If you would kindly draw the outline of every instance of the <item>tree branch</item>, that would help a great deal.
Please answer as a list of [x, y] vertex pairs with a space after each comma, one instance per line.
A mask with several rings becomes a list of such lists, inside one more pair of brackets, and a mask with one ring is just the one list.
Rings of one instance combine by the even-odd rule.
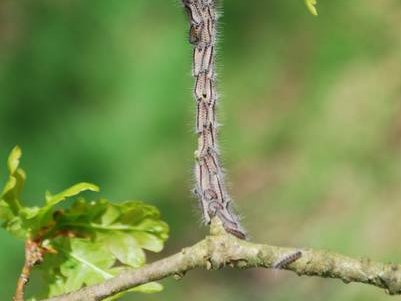
[[43, 258], [44, 249], [40, 247], [38, 243], [29, 239], [25, 243], [25, 259], [23, 268], [19, 277], [17, 283], [16, 291], [13, 298], [13, 301], [24, 301], [24, 294], [25, 286], [28, 282], [33, 267], [38, 263], [42, 262]]
[[68, 294], [44, 300], [42, 301], [94, 301], [101, 300], [131, 288], [153, 281], [159, 280], [174, 275], [182, 278], [188, 271], [197, 268], [204, 268], [208, 270], [216, 270], [224, 267], [228, 267], [244, 269], [257, 267], [272, 268], [276, 262], [289, 255], [301, 252], [302, 257], [281, 268], [297, 273], [298, 275], [315, 276], [326, 278], [337, 278], [346, 283], [357, 282], [373, 285], [385, 289], [390, 295], [401, 294], [401, 265], [381, 263], [362, 258], [356, 259], [332, 252], [321, 250], [286, 248], [261, 244], [257, 244], [238, 239], [232, 235], [226, 233], [219, 222], [215, 222], [212, 226], [211, 235], [191, 247], [182, 249], [179, 253], [147, 265], [139, 269], [126, 272], [116, 277], [96, 285], [90, 286]]

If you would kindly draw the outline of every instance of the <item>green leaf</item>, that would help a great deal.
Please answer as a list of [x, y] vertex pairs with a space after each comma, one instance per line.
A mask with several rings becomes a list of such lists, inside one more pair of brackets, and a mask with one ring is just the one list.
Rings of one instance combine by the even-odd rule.
[[317, 10], [315, 6], [317, 5], [317, 0], [304, 0], [306, 5], [308, 9], [312, 15], [317, 16], [318, 14]]
[[106, 247], [122, 264], [135, 268], [142, 266], [145, 262], [145, 254], [137, 241], [134, 236], [129, 233], [125, 233], [121, 231], [117, 232], [117, 231], [112, 235], [103, 233], [99, 235], [99, 241], [103, 243], [101, 244]]
[[20, 216], [23, 217], [24, 220], [30, 220], [36, 218], [40, 211], [40, 208], [38, 207], [23, 207], [20, 211]]
[[154, 219], [148, 218], [146, 218], [137, 225], [135, 226], [135, 230], [149, 233], [155, 235], [164, 241], [168, 238], [168, 234], [169, 228], [167, 224], [163, 222]]
[[120, 204], [112, 204], [104, 199], [98, 201], [86, 202], [83, 198], [74, 203], [70, 209], [66, 210], [58, 217], [56, 221], [59, 226], [64, 228], [68, 228], [81, 235], [86, 236], [92, 236], [98, 233], [106, 233], [111, 236], [119, 231], [125, 232], [148, 233], [154, 236], [155, 240], [159, 240], [163, 243], [168, 237], [169, 228], [167, 224], [160, 220], [160, 213], [156, 207], [148, 205], [138, 201], [131, 201]]
[[[161, 220], [160, 212], [156, 207], [137, 201], [128, 201], [118, 204], [114, 204], [104, 199], [89, 202], [82, 198], [78, 198], [69, 207], [55, 208], [63, 201], [84, 191], [99, 191], [98, 186], [88, 183], [79, 183], [55, 195], [47, 192], [45, 198], [45, 204], [41, 207], [23, 207], [20, 202], [20, 196], [26, 177], [24, 171], [19, 166], [22, 151], [16, 146], [9, 156], [8, 163], [9, 177], [0, 196], [0, 218], [3, 222], [3, 226], [7, 231], [21, 239], [31, 238], [41, 242], [41, 247], [53, 252], [45, 254], [45, 259], [40, 268], [47, 279], [49, 297], [65, 293], [103, 281], [110, 278], [127, 269], [138, 268], [144, 265], [146, 259], [145, 250], [160, 252], [169, 233], [169, 226]], [[162, 286], [157, 283], [151, 283], [129, 290], [133, 292], [153, 293], [161, 290]], [[113, 301], [122, 294], [114, 297]]]
[[[53, 296], [72, 291], [81, 288], [82, 286], [94, 284], [110, 278], [124, 271], [129, 267], [139, 267], [143, 265], [145, 261], [145, 256], [135, 239], [128, 234], [116, 232], [113, 236], [109, 235], [100, 235], [99, 239], [93, 240], [77, 238], [73, 238], [69, 240], [65, 239], [55, 245], [59, 252], [56, 256], [63, 258], [55, 261], [46, 269], [50, 269], [50, 279], [49, 296]], [[133, 292], [154, 293], [162, 290], [162, 285], [154, 282], [129, 290]], [[113, 267], [118, 263], [125, 264], [125, 266]], [[114, 300], [123, 294], [120, 294], [109, 300]]]
[[[99, 277], [106, 279], [111, 278], [113, 275], [105, 271], [113, 266], [115, 259], [111, 256], [106, 247], [99, 242], [95, 242], [88, 240], [75, 238], [70, 241], [71, 251], [68, 256], [74, 259], [78, 264], [83, 266], [83, 268], [87, 269], [92, 274], [96, 275], [98, 280]], [[97, 280], [83, 279], [83, 283], [88, 284], [88, 285], [96, 282]], [[67, 273], [62, 273], [66, 276], [70, 275]]]
[[156, 293], [161, 291], [163, 290], [163, 286], [160, 283], [156, 282], [150, 282], [134, 288], [129, 291], [133, 292], [152, 293]]
[[[156, 207], [137, 201], [129, 201], [119, 204], [113, 204], [104, 199], [88, 202], [81, 198], [75, 201], [69, 209], [63, 210], [52, 216], [54, 225], [54, 232], [71, 233], [76, 238], [58, 237], [48, 237], [49, 244], [59, 252], [55, 255], [51, 255], [47, 257], [57, 257], [52, 264], [41, 265], [50, 285], [48, 293], [52, 296], [68, 292], [84, 286], [103, 281], [129, 268], [138, 268], [145, 264], [145, 250], [157, 252], [161, 251], [169, 231], [167, 224], [160, 219], [160, 213]], [[163, 288], [157, 282], [133, 289], [132, 292], [143, 292], [147, 293], [158, 292]], [[107, 300], [114, 300], [123, 294], [119, 295]], [[50, 262], [46, 257], [46, 262]]]
[[19, 168], [20, 159], [22, 154], [20, 149], [17, 145], [11, 152], [8, 159], [8, 164], [9, 176], [7, 181], [2, 191], [0, 199], [4, 200], [9, 206], [14, 216], [18, 215], [18, 213], [22, 206], [20, 202], [20, 195], [22, 191], [26, 177], [25, 172]]
[[51, 282], [49, 282], [47, 297], [57, 296], [63, 294], [65, 291], [65, 278], [59, 275], [54, 275], [54, 277]]
[[36, 219], [30, 223], [30, 227], [34, 235], [42, 228], [47, 226], [51, 221], [54, 207], [63, 201], [70, 197], [75, 196], [84, 191], [93, 191], [98, 192], [99, 190], [98, 186], [90, 183], [79, 183], [74, 185], [67, 189], [55, 195], [51, 195], [51, 192], [46, 192], [46, 205], [43, 207], [36, 211], [36, 215], [32, 215], [31, 217]]
[[15, 146], [12, 150], [8, 158], [8, 165], [7, 163], [8, 169], [10, 174], [14, 174], [17, 170], [19, 165], [21, 156], [22, 156], [22, 152], [19, 146]]
[[[70, 239], [63, 239], [57, 246], [59, 260], [53, 260], [52, 264], [45, 266], [49, 271], [50, 279], [49, 296], [52, 296], [76, 290], [85, 285], [89, 285], [100, 282], [113, 277], [113, 274], [108, 271], [114, 263], [115, 259], [102, 244], [91, 242], [90, 240], [75, 238]], [[47, 260], [49, 256], [45, 258]]]
[[25, 240], [27, 238], [28, 232], [26, 228], [24, 226], [23, 219], [19, 216], [14, 216], [3, 225], [3, 226], [6, 230], [7, 231], [18, 238], [21, 239]]
[[0, 200], [0, 220], [8, 221], [9, 220], [13, 217], [14, 217], [14, 215], [8, 203], [7, 204], [4, 200]]
[[145, 232], [140, 232], [134, 231], [129, 233], [135, 238], [135, 239], [141, 248], [154, 252], [160, 252], [163, 248], [164, 244], [164, 240], [153, 234]]
[[112, 205], [108, 205], [106, 210], [102, 216], [101, 219], [101, 224], [104, 226], [108, 226], [115, 222], [121, 214], [119, 210], [114, 206]]
[[11, 193], [15, 187], [17, 183], [17, 179], [14, 176], [10, 175], [4, 187], [3, 186], [2, 198], [6, 198], [4, 197], [8, 195], [6, 194], [11, 194]]
[[59, 203], [69, 197], [75, 196], [84, 191], [90, 191], [99, 192], [99, 187], [93, 184], [89, 183], [79, 183], [55, 195], [51, 195], [50, 191], [46, 193], [46, 203], [53, 206]]

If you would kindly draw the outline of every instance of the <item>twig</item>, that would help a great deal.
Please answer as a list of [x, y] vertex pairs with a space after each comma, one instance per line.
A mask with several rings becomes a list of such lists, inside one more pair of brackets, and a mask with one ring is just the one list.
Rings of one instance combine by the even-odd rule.
[[275, 263], [289, 254], [302, 252], [301, 258], [282, 267], [284, 269], [295, 272], [299, 275], [316, 276], [327, 278], [337, 278], [346, 283], [355, 282], [369, 284], [384, 289], [390, 294], [401, 294], [401, 265], [375, 262], [368, 259], [356, 259], [332, 252], [307, 249], [286, 248], [261, 244], [257, 244], [238, 239], [222, 230], [221, 223], [216, 223], [213, 227], [211, 235], [191, 247], [183, 249], [179, 253], [147, 265], [139, 269], [126, 272], [119, 275], [102, 283], [84, 288], [72, 293], [44, 300], [45, 301], [98, 301], [126, 290], [149, 282], [159, 280], [174, 275], [182, 277], [189, 271], [196, 268], [205, 268], [209, 270], [214, 270], [227, 267], [239, 268], [243, 269], [260, 267], [265, 268], [272, 268]]
[[43, 260], [43, 250], [37, 242], [28, 239], [25, 243], [25, 261], [19, 278], [18, 278], [16, 291], [13, 300], [16, 301], [24, 301], [24, 293], [25, 285], [28, 283], [32, 268]]

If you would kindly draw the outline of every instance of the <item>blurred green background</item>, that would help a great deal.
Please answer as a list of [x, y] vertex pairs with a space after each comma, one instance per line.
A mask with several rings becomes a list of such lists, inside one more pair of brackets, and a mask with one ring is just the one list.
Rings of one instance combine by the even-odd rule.
[[[401, 262], [401, 4], [398, 0], [321, 0], [318, 7], [321, 16], [316, 18], [309, 15], [302, 1], [250, 0], [246, 1], [225, 1], [219, 55], [221, 99], [220, 118], [223, 124], [220, 139], [233, 197], [243, 217], [243, 223], [254, 241], [283, 245], [331, 249], [352, 256], [368, 256], [375, 260]], [[23, 164], [29, 175], [24, 197], [31, 204], [42, 202], [45, 189], [56, 192], [78, 181], [89, 181], [101, 185], [101, 195], [114, 200], [141, 199], [159, 207], [171, 228], [171, 236], [162, 254], [149, 255], [150, 260], [169, 254], [202, 238], [208, 229], [202, 226], [196, 202], [191, 196], [193, 155], [195, 147], [194, 122], [194, 103], [191, 95], [192, 79], [190, 75], [191, 51], [187, 41], [187, 22], [178, 0], [145, 0], [93, 1], [71, 0], [1, 0], [0, 5], [0, 178], [4, 182], [6, 174], [5, 160], [13, 145], [19, 144], [24, 151]], [[154, 295], [131, 295], [124, 300], [239, 300], [386, 300], [390, 299], [380, 289], [356, 284], [345, 285], [339, 281], [296, 276], [290, 273], [261, 270], [235, 271], [224, 270], [219, 272], [194, 271], [180, 281], [164, 280], [165, 291]], [[0, 229], [0, 300], [11, 300], [23, 258], [23, 244]], [[34, 292], [38, 281], [34, 281], [28, 290]]]

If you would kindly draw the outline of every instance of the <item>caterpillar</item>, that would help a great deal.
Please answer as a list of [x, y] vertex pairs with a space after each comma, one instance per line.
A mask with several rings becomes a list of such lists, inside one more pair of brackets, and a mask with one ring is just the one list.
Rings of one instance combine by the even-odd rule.
[[300, 251], [296, 251], [296, 252], [283, 256], [285, 257], [280, 258], [275, 262], [273, 263], [272, 268], [277, 269], [282, 269], [289, 265], [290, 264], [296, 261], [302, 257], [302, 252]]
[[216, 0], [181, 0], [189, 20], [189, 34], [188, 41], [193, 46], [192, 65], [192, 74], [195, 80], [193, 92], [196, 105], [196, 131], [198, 138], [198, 146], [195, 152], [195, 166], [194, 170], [196, 182], [194, 192], [200, 203], [205, 224], [210, 224], [213, 217], [218, 217], [221, 221], [225, 230], [229, 233], [241, 239], [246, 239], [245, 232], [241, 226], [238, 217], [232, 208], [232, 202], [226, 188], [222, 167], [220, 162], [217, 141], [217, 132], [218, 126], [216, 116], [216, 106], [218, 99], [216, 88], [216, 79], [215, 68], [217, 25], [218, 17], [216, 5]]

